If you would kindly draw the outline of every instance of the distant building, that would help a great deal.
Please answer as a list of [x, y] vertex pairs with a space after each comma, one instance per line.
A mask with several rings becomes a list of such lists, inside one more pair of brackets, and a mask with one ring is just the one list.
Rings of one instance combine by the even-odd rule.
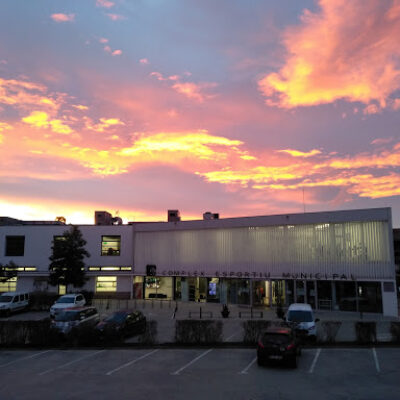
[[[306, 302], [319, 309], [375, 312], [397, 317], [397, 306], [394, 247], [398, 256], [398, 239], [393, 240], [391, 208], [370, 209], [234, 218], [219, 218], [219, 214], [204, 213], [203, 220], [181, 221], [179, 210], [168, 210], [168, 222], [132, 222], [124, 226], [121, 220], [104, 211], [95, 212], [96, 225], [79, 225], [91, 256], [86, 260], [88, 281], [84, 289], [95, 292], [95, 296], [110, 296], [124, 298], [154, 298], [186, 301], [227, 303], [257, 306], [274, 306], [280, 303]], [[16, 280], [1, 284], [0, 291], [17, 290], [45, 290], [62, 292], [64, 288], [50, 287], [47, 282], [49, 260], [53, 238], [62, 235], [69, 225], [52, 222], [27, 223], [0, 217], [0, 263], [14, 262], [20, 267]]]

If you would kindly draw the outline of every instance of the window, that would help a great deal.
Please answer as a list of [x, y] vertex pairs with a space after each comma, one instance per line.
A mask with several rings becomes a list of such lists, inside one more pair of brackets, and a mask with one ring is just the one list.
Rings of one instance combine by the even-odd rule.
[[66, 293], [66, 286], [61, 284], [58, 287], [58, 294], [61, 295], [65, 295]]
[[6, 236], [6, 256], [24, 256], [24, 252], [25, 236]]
[[102, 236], [101, 255], [104, 256], [118, 256], [120, 255], [121, 245], [121, 236]]
[[116, 292], [117, 288], [117, 277], [115, 276], [99, 276], [98, 278], [97, 276], [96, 287], [96, 292]]
[[16, 291], [17, 281], [17, 277], [14, 277], [5, 282], [0, 282], [0, 292], [11, 292]]

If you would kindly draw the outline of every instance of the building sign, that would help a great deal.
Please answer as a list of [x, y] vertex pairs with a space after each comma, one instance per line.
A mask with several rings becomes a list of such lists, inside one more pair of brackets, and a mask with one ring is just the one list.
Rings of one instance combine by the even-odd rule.
[[348, 275], [344, 274], [330, 273], [331, 274], [323, 273], [283, 273], [280, 275], [273, 275], [269, 272], [251, 272], [215, 271], [214, 274], [206, 273], [202, 271], [166, 270], [162, 270], [159, 275], [165, 276], [188, 277], [202, 277], [237, 278], [251, 278], [255, 279], [259, 278], [264, 279], [280, 279], [303, 280], [356, 280], [356, 277], [352, 274]]

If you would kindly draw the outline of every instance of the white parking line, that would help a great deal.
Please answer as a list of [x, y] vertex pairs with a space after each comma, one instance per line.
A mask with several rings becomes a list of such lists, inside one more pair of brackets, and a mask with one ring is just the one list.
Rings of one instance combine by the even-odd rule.
[[380, 367], [376, 351], [376, 350], [373, 346], [372, 350], [374, 359], [377, 372], [380, 373]]
[[63, 367], [71, 365], [82, 360], [96, 355], [101, 353], [105, 351], [106, 350], [102, 350], [97, 352], [96, 352], [79, 358], [58, 366], [44, 371], [38, 374], [39, 376], [44, 375], [55, 370], [63, 368]]
[[227, 338], [226, 337], [226, 341], [230, 340], [230, 339], [235, 336], [240, 332], [236, 332], [234, 333]]
[[29, 356], [17, 359], [4, 364], [0, 365], [0, 367], [4, 367], [20, 361], [33, 358], [42, 354], [48, 353], [49, 352], [53, 350], [48, 350], [46, 351], [40, 352]]
[[247, 372], [250, 367], [256, 362], [257, 358], [256, 356], [245, 369], [244, 369], [240, 372], [238, 373], [241, 374], [248, 374], [248, 372]]
[[321, 347], [320, 349], [319, 347], [315, 355], [311, 366], [308, 372], [312, 374], [315, 367], [317, 361], [321, 351]]
[[191, 361], [190, 362], [171, 374], [172, 375], [179, 375], [181, 371], [188, 367], [198, 360], [203, 357], [207, 354], [213, 350], [214, 349], [209, 349]]
[[118, 371], [135, 363], [142, 359], [143, 359], [160, 350], [158, 349], [155, 350], [140, 357], [131, 361], [116, 368], [112, 370], [107, 372], [106, 375], [110, 376], [111, 375], [115, 372]]

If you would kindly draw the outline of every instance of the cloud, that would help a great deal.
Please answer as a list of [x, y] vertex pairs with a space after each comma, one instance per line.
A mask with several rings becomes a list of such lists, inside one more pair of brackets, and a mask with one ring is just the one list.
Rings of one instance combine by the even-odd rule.
[[52, 132], [63, 134], [69, 134], [73, 132], [71, 128], [59, 119], [50, 119], [48, 113], [41, 111], [34, 111], [28, 116], [22, 118], [22, 121], [27, 124], [36, 128], [51, 128]]
[[366, 115], [378, 114], [380, 112], [380, 108], [375, 104], [369, 104], [368, 106], [363, 109], [363, 114]]
[[72, 105], [72, 107], [76, 109], [84, 111], [82, 110], [88, 110], [89, 108], [88, 106], [80, 105]]
[[97, 7], [108, 8], [112, 8], [115, 4], [116, 3], [106, 0], [96, 0], [96, 5]]
[[147, 58], [143, 58], [139, 60], [139, 63], [144, 64], [144, 65], [149, 64], [149, 60]]
[[107, 13], [108, 18], [112, 20], [113, 21], [123, 20], [127, 18], [122, 15], [117, 14]]
[[306, 158], [311, 157], [315, 155], [321, 154], [321, 151], [316, 149], [311, 150], [308, 152], [302, 152], [297, 150], [285, 149], [283, 150], [278, 150], [277, 152], [285, 153], [289, 154], [294, 157], [302, 157]]
[[59, 23], [62, 22], [70, 22], [74, 21], [75, 17], [75, 14], [71, 14], [55, 13], [56, 14], [52, 14], [51, 17], [54, 21]]
[[266, 97], [267, 104], [285, 108], [331, 103], [339, 99], [369, 104], [373, 101], [378, 102], [381, 108], [387, 107], [388, 96], [400, 87], [400, 47], [397, 39], [400, 35], [400, 16], [398, 3], [392, 1], [358, 0], [349, 1], [341, 0], [318, 0], [319, 9], [316, 13], [305, 9], [301, 17], [301, 23], [286, 30], [283, 43], [286, 49], [285, 62], [280, 71], [267, 74], [259, 82], [259, 88]]
[[0, 121], [0, 132], [7, 130], [13, 129], [12, 128], [12, 126], [10, 124], [3, 122]]
[[117, 118], [100, 118], [100, 122], [97, 124], [93, 124], [91, 119], [87, 117], [84, 117], [85, 123], [86, 128], [97, 132], [103, 132], [107, 129], [111, 127], [120, 126], [124, 126], [125, 124], [124, 122]]
[[104, 44], [109, 42], [110, 41], [106, 38], [100, 38], [99, 41], [100, 43]]
[[108, 46], [108, 45], [104, 47], [104, 51], [112, 55], [113, 56], [121, 55], [122, 54], [122, 50], [112, 50], [110, 46]]

